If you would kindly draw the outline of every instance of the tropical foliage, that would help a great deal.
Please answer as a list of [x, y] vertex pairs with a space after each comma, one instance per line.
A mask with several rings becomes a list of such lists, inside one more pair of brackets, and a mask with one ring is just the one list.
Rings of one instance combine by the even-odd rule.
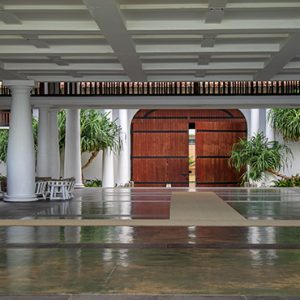
[[287, 179], [288, 177], [278, 172], [286, 166], [292, 157], [292, 153], [288, 146], [281, 144], [277, 141], [269, 141], [262, 133], [258, 133], [249, 140], [241, 139], [238, 143], [234, 144], [229, 162], [231, 166], [238, 170], [239, 172], [243, 172], [242, 178], [243, 182], [251, 180], [256, 181], [263, 179], [266, 174], [269, 173]]
[[[86, 164], [82, 166], [82, 169], [85, 169], [97, 156], [100, 150], [109, 149], [114, 152], [116, 152], [121, 148], [121, 143], [119, 137], [121, 127], [117, 125], [116, 120], [111, 121], [109, 117], [109, 113], [99, 113], [97, 110], [88, 109], [84, 110], [81, 110], [80, 118], [81, 136], [81, 152], [89, 152], [90, 156]], [[65, 128], [66, 118], [65, 111], [60, 111], [58, 118], [59, 134], [59, 140], [60, 150], [63, 150], [65, 143]]]
[[300, 109], [285, 109], [277, 108], [270, 110], [268, 117], [268, 118], [273, 128], [279, 133], [283, 136], [284, 140], [289, 141], [299, 141], [300, 139]]
[[299, 174], [295, 174], [297, 175], [292, 176], [289, 178], [284, 178], [274, 181], [273, 181], [275, 186], [278, 187], [300, 187], [300, 178]]
[[8, 135], [9, 131], [6, 129], [1, 129], [0, 132], [0, 161], [2, 162], [6, 162], [7, 156], [8, 139]]
[[85, 187], [101, 187], [102, 185], [102, 181], [99, 179], [94, 179], [90, 180], [86, 180], [84, 184]]

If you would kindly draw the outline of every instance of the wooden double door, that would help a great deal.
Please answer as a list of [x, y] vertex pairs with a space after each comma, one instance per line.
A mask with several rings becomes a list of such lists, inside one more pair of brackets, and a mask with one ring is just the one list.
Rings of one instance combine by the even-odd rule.
[[202, 110], [140, 110], [135, 116], [132, 122], [131, 135], [131, 158], [132, 162], [131, 167], [131, 176], [136, 186], [146, 186], [153, 187], [165, 186], [170, 183], [173, 186], [189, 186], [189, 128], [195, 128], [196, 163], [196, 186], [240, 186], [240, 175], [233, 169], [229, 166], [228, 161], [233, 144], [237, 142], [240, 138], [246, 138], [247, 127], [245, 118], [239, 110]]

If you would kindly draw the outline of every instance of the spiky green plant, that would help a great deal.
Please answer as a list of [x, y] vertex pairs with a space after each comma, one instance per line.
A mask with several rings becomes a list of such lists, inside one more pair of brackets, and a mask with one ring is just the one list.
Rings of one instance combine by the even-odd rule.
[[240, 172], [243, 172], [242, 177], [243, 182], [251, 180], [256, 181], [263, 179], [266, 174], [269, 173], [284, 178], [288, 178], [288, 177], [278, 172], [286, 166], [293, 156], [289, 147], [276, 141], [270, 141], [260, 132], [248, 140], [244, 139], [240, 139], [238, 143], [234, 144], [229, 161], [230, 165]]
[[270, 110], [268, 117], [272, 127], [274, 128], [276, 132], [280, 133], [285, 141], [299, 141], [300, 139], [300, 109], [288, 109], [276, 108]]
[[[111, 151], [116, 152], [120, 149], [121, 143], [119, 138], [121, 127], [117, 125], [116, 120], [111, 121], [109, 117], [109, 113], [100, 113], [96, 110], [86, 109], [81, 111], [80, 116], [81, 138], [81, 152], [89, 152], [90, 156], [87, 162], [81, 167], [84, 169], [88, 167], [91, 163], [97, 156], [100, 150], [110, 149]], [[66, 117], [64, 111], [60, 111], [58, 119], [59, 133], [59, 138], [60, 150], [64, 149], [65, 141], [65, 129]]]

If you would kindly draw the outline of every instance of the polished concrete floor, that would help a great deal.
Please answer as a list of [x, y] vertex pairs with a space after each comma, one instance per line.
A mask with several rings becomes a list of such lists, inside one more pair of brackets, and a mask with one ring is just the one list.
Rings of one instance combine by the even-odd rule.
[[[196, 295], [227, 296], [223, 299], [263, 299], [257, 296], [280, 297], [275, 299], [300, 299], [300, 227], [224, 227], [217, 224], [213, 227], [197, 226], [147, 226], [16, 226], [0, 227], [0, 295], [36, 295], [40, 300], [42, 295], [89, 295], [111, 295], [109, 299], [135, 299], [133, 295], [142, 299], [161, 299], [162, 295], [168, 295], [166, 299], [196, 299]], [[0, 215], [2, 219], [31, 219], [35, 220], [72, 219], [76, 220], [95, 219], [168, 219], [170, 214], [170, 201], [172, 192], [189, 191], [185, 189], [100, 189], [90, 188], [76, 191], [74, 200], [68, 201], [41, 201], [34, 203], [13, 204], [0, 202]], [[200, 189], [196, 191], [212, 191], [247, 219], [300, 220], [300, 189], [220, 189]]]

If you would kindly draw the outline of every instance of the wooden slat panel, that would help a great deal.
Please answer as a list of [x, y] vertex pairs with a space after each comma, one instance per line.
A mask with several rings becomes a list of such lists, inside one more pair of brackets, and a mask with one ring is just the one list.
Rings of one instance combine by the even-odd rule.
[[200, 160], [198, 157], [196, 161], [197, 165], [197, 181], [200, 182], [238, 182], [239, 178], [237, 172], [228, 165], [228, 159], [226, 158], [201, 158]]
[[203, 130], [218, 131], [226, 131], [224, 130], [232, 131], [236, 130], [237, 131], [246, 131], [247, 129], [246, 124], [244, 120], [225, 120], [227, 121], [221, 120], [217, 120], [219, 121], [213, 120], [206, 121], [208, 120], [204, 121], [196, 121], [196, 127], [197, 131]]
[[218, 119], [223, 117], [224, 119], [233, 118], [244, 118], [243, 114], [239, 110], [231, 109], [208, 109], [192, 110], [194, 109], [188, 110], [178, 110], [141, 110], [134, 116], [140, 118], [142, 117], [146, 119], [157, 118], [185, 118], [185, 119], [192, 118], [218, 118]]
[[237, 142], [240, 138], [245, 136], [245, 134], [240, 132], [196, 132], [197, 148], [197, 155], [206, 156], [230, 156], [233, 144]]
[[141, 156], [188, 156], [188, 134], [179, 132], [172, 132], [160, 133], [150, 132], [148, 133], [133, 133], [132, 136], [133, 137], [132, 144], [132, 157]]
[[168, 164], [168, 176], [167, 174], [168, 180], [173, 183], [176, 182], [187, 182], [188, 180], [189, 171], [188, 166], [188, 159], [187, 157], [185, 158], [178, 159], [176, 158], [169, 158], [167, 162]]
[[183, 131], [187, 131], [188, 129], [188, 124], [186, 120], [180, 120], [167, 119], [163, 120], [151, 119], [135, 119], [132, 125], [132, 131], [145, 131], [150, 130], [148, 131], [155, 130], [178, 131], [182, 130]]
[[132, 180], [136, 183], [143, 182], [158, 182], [156, 183], [162, 182], [166, 182], [167, 180], [167, 159], [161, 159], [155, 158], [157, 159], [133, 159], [132, 162], [132, 166], [134, 171]]
[[231, 152], [233, 144], [237, 142], [241, 138], [246, 138], [246, 124], [245, 120], [231, 119], [233, 120], [206, 120], [196, 121], [196, 157], [197, 155], [196, 164], [196, 176], [197, 186], [236, 186], [240, 181], [240, 174], [230, 167], [228, 162]]

